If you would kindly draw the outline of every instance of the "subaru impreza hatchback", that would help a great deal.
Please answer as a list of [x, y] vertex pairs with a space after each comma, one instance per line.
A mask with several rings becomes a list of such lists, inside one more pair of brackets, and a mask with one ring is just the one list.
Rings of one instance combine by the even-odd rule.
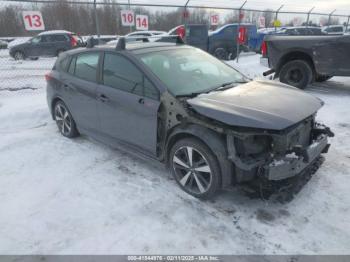
[[152, 157], [164, 163], [168, 166], [179, 186], [188, 193], [198, 198], [211, 198], [219, 189], [249, 181], [280, 181], [297, 176], [314, 162], [320, 155], [328, 151], [327, 137], [331, 135], [330, 129], [315, 122], [316, 113], [323, 103], [317, 98], [286, 85], [271, 81], [251, 81], [229, 66], [203, 51], [180, 43], [137, 43], [125, 44], [125, 39], [121, 38], [116, 46], [103, 46], [71, 50], [60, 55], [50, 73], [46, 75], [47, 85], [47, 99], [50, 111], [62, 135], [71, 138], [84, 134], [115, 147], [122, 145]]

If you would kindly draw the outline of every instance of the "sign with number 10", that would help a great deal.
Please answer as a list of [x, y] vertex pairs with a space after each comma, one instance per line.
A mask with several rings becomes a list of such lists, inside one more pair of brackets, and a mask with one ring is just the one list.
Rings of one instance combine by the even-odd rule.
[[39, 11], [23, 11], [22, 14], [23, 19], [25, 28], [27, 31], [44, 30], [45, 30], [45, 28], [41, 12]]
[[133, 26], [135, 23], [134, 16], [134, 12], [130, 10], [121, 10], [121, 17], [122, 25], [125, 26]]

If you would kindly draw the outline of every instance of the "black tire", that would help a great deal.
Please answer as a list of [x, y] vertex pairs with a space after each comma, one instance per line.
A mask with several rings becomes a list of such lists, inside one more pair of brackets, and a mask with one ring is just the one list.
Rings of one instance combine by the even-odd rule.
[[303, 60], [292, 60], [294, 61], [290, 61], [283, 65], [280, 71], [279, 76], [281, 82], [294, 86], [301, 89], [306, 89], [307, 85], [311, 83], [313, 79], [313, 71], [309, 63]]
[[24, 60], [25, 58], [25, 54], [24, 53], [20, 51], [16, 51], [14, 54], [14, 56], [13, 56], [15, 60]]
[[[173, 176], [182, 190], [195, 197], [202, 199], [209, 199], [213, 197], [220, 187], [221, 175], [219, 164], [215, 156], [208, 146], [199, 140], [194, 138], [186, 138], [178, 141], [171, 148], [169, 156], [169, 166]], [[188, 155], [192, 155], [191, 161], [187, 161], [189, 159]], [[188, 148], [192, 148], [190, 154]], [[186, 167], [186, 163], [188, 163], [188, 168]], [[186, 161], [186, 155], [188, 157]]]
[[317, 75], [315, 79], [316, 82], [323, 82], [328, 80], [332, 78], [332, 76], [324, 75]]
[[223, 48], [216, 48], [214, 52], [214, 56], [219, 59], [222, 60], [228, 60], [229, 56], [229, 53]]
[[54, 113], [54, 119], [61, 134], [66, 137], [71, 138], [78, 137], [79, 133], [77, 129], [76, 124], [70, 112], [65, 104], [61, 101], [57, 101], [54, 106], [53, 115]]

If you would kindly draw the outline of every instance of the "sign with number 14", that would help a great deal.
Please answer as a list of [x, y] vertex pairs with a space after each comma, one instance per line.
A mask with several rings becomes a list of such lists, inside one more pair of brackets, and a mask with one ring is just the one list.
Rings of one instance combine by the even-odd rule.
[[22, 14], [25, 28], [27, 31], [44, 30], [45, 30], [45, 28], [41, 12], [39, 11], [23, 11]]
[[148, 16], [146, 15], [136, 15], [136, 29], [139, 30], [148, 30]]

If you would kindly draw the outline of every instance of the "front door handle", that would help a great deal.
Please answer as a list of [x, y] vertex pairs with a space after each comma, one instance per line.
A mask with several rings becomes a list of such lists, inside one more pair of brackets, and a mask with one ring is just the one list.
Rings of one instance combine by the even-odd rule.
[[103, 94], [100, 94], [98, 98], [100, 101], [104, 103], [104, 102], [108, 102], [109, 100], [109, 98]]

